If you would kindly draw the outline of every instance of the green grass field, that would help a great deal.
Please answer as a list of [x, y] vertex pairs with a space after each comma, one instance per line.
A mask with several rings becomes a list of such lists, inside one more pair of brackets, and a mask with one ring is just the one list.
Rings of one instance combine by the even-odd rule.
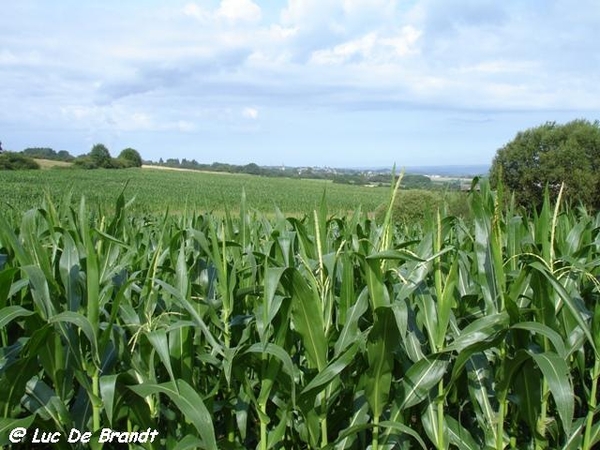
[[60, 200], [70, 189], [76, 202], [83, 194], [89, 204], [110, 207], [114, 204], [114, 200], [125, 187], [125, 198], [135, 198], [132, 210], [140, 212], [162, 212], [168, 208], [171, 212], [181, 212], [186, 209], [201, 212], [221, 212], [228, 208], [233, 211], [237, 210], [244, 190], [249, 205], [266, 213], [275, 212], [275, 204], [285, 214], [305, 214], [313, 210], [325, 192], [331, 211], [335, 213], [344, 213], [356, 210], [360, 205], [365, 212], [371, 212], [386, 201], [390, 189], [334, 184], [328, 181], [262, 177], [240, 174], [227, 174], [151, 169], [97, 170], [54, 169], [39, 171], [0, 171], [0, 198], [3, 205], [20, 212], [40, 205], [47, 192], [54, 201]]

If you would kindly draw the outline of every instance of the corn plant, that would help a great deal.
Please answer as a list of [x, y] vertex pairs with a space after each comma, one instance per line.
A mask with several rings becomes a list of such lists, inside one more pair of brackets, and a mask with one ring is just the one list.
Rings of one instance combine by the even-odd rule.
[[[217, 215], [185, 209], [174, 214], [139, 213], [121, 192], [110, 209], [66, 196], [60, 203], [49, 198], [22, 215], [0, 213], [0, 444], [10, 449], [7, 431], [18, 426], [66, 432], [72, 428], [94, 432], [91, 448], [100, 448], [97, 438], [103, 427], [124, 431], [159, 430], [159, 440], [130, 448], [385, 449], [394, 448], [479, 449], [530, 448], [591, 449], [599, 446], [600, 309], [599, 294], [600, 217], [548, 198], [540, 211], [529, 215], [482, 182], [481, 191], [468, 194], [473, 219], [468, 221], [436, 211], [419, 224], [394, 224], [391, 205], [381, 223], [360, 210], [341, 216], [330, 214], [325, 194], [309, 215], [288, 217], [276, 209], [267, 215], [249, 207], [244, 193], [238, 210]], [[72, 448], [62, 440], [55, 448]]]

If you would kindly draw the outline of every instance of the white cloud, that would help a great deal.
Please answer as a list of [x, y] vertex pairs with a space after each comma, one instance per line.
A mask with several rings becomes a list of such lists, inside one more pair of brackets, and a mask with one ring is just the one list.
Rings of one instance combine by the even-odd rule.
[[337, 45], [331, 49], [318, 50], [313, 53], [311, 58], [311, 62], [316, 64], [333, 65], [337, 65], [342, 64], [357, 56], [364, 59], [370, 56], [377, 41], [377, 37], [376, 33], [369, 33], [363, 37]]
[[219, 7], [212, 11], [201, 6], [196, 3], [188, 3], [183, 7], [182, 11], [185, 16], [191, 17], [203, 22], [219, 20], [223, 20], [229, 23], [250, 22], [256, 22], [260, 21], [262, 14], [261, 8], [251, 0], [221, 0]]
[[416, 47], [417, 42], [423, 33], [414, 27], [409, 25], [403, 27], [399, 33], [393, 36], [385, 37], [380, 40], [381, 44], [392, 48], [397, 56], [405, 56], [419, 51]]
[[253, 107], [246, 107], [242, 110], [242, 114], [245, 118], [254, 120], [258, 119], [259, 113], [258, 109], [257, 109]]
[[207, 10], [201, 7], [195, 3], [187, 3], [182, 10], [185, 15], [202, 21], [209, 20], [212, 14]]
[[298, 32], [298, 27], [284, 27], [278, 24], [275, 24], [270, 27], [269, 31], [270, 35], [279, 40], [283, 40], [295, 36]]
[[227, 20], [231, 22], [256, 22], [260, 20], [262, 15], [261, 13], [261, 9], [257, 4], [250, 0], [222, 0], [220, 6], [216, 12], [216, 16]]
[[365, 11], [378, 11], [383, 14], [384, 13], [388, 13], [394, 10], [397, 2], [393, 0], [342, 0], [343, 10], [348, 14], [359, 14]]
[[377, 32], [371, 32], [359, 38], [337, 45], [330, 49], [324, 49], [313, 52], [310, 63], [329, 65], [338, 65], [348, 63], [363, 63], [382, 64], [397, 63], [399, 58], [412, 54], [419, 53], [416, 45], [418, 40], [422, 33], [411, 26], [405, 26], [398, 33], [384, 37], [380, 36]]
[[[320, 18], [326, 17], [334, 8], [335, 1], [327, 0], [289, 0], [286, 8], [283, 9], [281, 13], [281, 20], [283, 24], [304, 25], [311, 20], [317, 20]], [[317, 14], [320, 8], [321, 14]]]

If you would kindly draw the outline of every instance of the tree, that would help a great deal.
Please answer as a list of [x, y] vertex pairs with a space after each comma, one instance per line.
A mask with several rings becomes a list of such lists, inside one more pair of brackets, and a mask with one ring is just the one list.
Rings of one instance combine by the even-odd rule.
[[57, 157], [59, 160], [66, 161], [71, 161], [75, 158], [66, 150], [61, 150], [57, 152]]
[[498, 150], [490, 170], [490, 180], [493, 187], [497, 187], [500, 183], [513, 192], [518, 203], [524, 206], [536, 208], [542, 204], [545, 189], [549, 189], [550, 195], [557, 196], [561, 183], [565, 182], [565, 195], [568, 200], [581, 203], [600, 210], [600, 121], [590, 122], [586, 120], [575, 120], [562, 125], [551, 122], [518, 133], [513, 140]]
[[56, 159], [56, 152], [52, 148], [44, 147], [35, 147], [33, 148], [27, 148], [22, 151], [22, 154], [32, 158], [49, 159], [49, 160]]
[[97, 144], [92, 147], [92, 149], [89, 154], [89, 156], [95, 165], [96, 167], [109, 168], [112, 166], [111, 161], [112, 159], [109, 151], [105, 145], [101, 144]]
[[139, 153], [135, 149], [131, 148], [127, 148], [122, 150], [118, 157], [118, 159], [125, 161], [128, 167], [142, 167], [142, 159]]
[[255, 163], [250, 163], [242, 167], [242, 172], [245, 173], [255, 175], [261, 175], [262, 173], [262, 169]]

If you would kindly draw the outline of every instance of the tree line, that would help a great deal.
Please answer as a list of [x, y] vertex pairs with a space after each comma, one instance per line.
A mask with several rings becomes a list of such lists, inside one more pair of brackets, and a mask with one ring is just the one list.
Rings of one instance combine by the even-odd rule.
[[[516, 203], [528, 209], [539, 209], [543, 203], [545, 194], [555, 199], [561, 190], [566, 201], [600, 211], [600, 122], [578, 119], [564, 124], [549, 122], [520, 132], [509, 142], [496, 152], [489, 174], [491, 186], [496, 189], [503, 188]], [[261, 167], [254, 163], [243, 165], [235, 165], [223, 163], [202, 164], [194, 160], [170, 158], [165, 161], [161, 158], [157, 163], [145, 162], [154, 165], [218, 172], [243, 173], [255, 175], [285, 177], [328, 179], [338, 183], [357, 184], [389, 184], [389, 174], [382, 174], [340, 169]], [[88, 169], [140, 167], [143, 159], [135, 149], [126, 148], [114, 159], [104, 144], [95, 144], [89, 153], [75, 158], [64, 150], [57, 152], [49, 148], [29, 148], [20, 153], [0, 151], [0, 169], [29, 169], [39, 167], [32, 158], [40, 158], [73, 162], [74, 166]], [[404, 188], [432, 189], [431, 181], [428, 177], [416, 175], [405, 175]]]
[[138, 151], [132, 148], [127, 148], [121, 151], [117, 158], [113, 158], [108, 149], [104, 144], [95, 144], [89, 153], [75, 157], [65, 150], [56, 151], [48, 147], [33, 147], [27, 148], [20, 152], [14, 152], [4, 151], [0, 153], [0, 170], [16, 170], [37, 169], [41, 168], [35, 159], [43, 159], [57, 161], [69, 162], [73, 163], [75, 167], [86, 169], [109, 168], [116, 169], [123, 168], [138, 167], [142, 167], [142, 159]]

